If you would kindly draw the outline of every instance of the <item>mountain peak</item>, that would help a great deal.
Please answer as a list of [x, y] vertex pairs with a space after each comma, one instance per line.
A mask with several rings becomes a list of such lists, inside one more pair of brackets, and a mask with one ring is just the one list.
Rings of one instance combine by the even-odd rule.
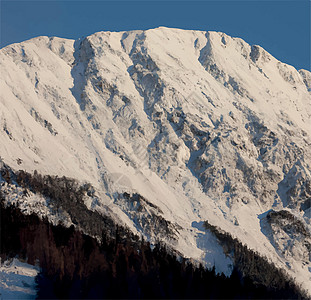
[[[67, 176], [93, 185], [97, 198], [85, 200], [88, 208], [103, 213], [108, 211], [134, 231], [154, 243], [160, 235], [165, 243], [183, 255], [211, 266], [215, 263], [217, 271], [230, 274], [230, 261], [216, 241], [200, 227], [192, 225], [207, 221], [236, 237], [250, 248], [271, 260], [308, 288], [305, 280], [309, 275], [307, 253], [310, 242], [308, 234], [296, 239], [285, 214], [280, 214], [281, 222], [272, 223], [265, 217], [268, 210], [288, 211], [310, 231], [310, 191], [311, 131], [310, 72], [294, 68], [277, 60], [260, 46], [251, 46], [241, 39], [231, 37], [223, 33], [176, 29], [161, 27], [153, 29], [117, 32], [99, 32], [77, 41], [52, 37], [40, 37], [18, 44], [8, 46], [0, 50], [1, 84], [0, 105], [0, 154], [6, 164], [15, 169], [23, 169], [29, 172], [36, 170], [45, 175]], [[168, 229], [171, 234], [165, 238], [164, 231]], [[209, 253], [214, 253], [213, 262]]]

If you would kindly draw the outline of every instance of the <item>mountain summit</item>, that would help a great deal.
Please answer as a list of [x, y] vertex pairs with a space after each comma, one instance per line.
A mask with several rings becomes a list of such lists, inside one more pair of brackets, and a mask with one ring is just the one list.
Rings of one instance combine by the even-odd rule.
[[[110, 215], [118, 222], [153, 244], [160, 240], [179, 254], [229, 275], [232, 271], [233, 259], [207, 224], [229, 234], [276, 265], [310, 292], [311, 268], [310, 256], [311, 242], [310, 208], [311, 200], [311, 73], [280, 62], [260, 46], [252, 46], [239, 38], [233, 38], [223, 33], [173, 29], [162, 27], [145, 31], [111, 32], [99, 32], [77, 41], [45, 36], [8, 46], [0, 50], [0, 154], [4, 164], [15, 170], [36, 171], [43, 175], [64, 176], [78, 180], [82, 184], [90, 184], [93, 188], [83, 199], [87, 208], [102, 215]], [[56, 223], [60, 220], [69, 226], [75, 223], [67, 213], [49, 209], [49, 201], [34, 194], [25, 195], [12, 183], [5, 182], [2, 174], [2, 192], [8, 205], [16, 202], [27, 213], [34, 212]]]

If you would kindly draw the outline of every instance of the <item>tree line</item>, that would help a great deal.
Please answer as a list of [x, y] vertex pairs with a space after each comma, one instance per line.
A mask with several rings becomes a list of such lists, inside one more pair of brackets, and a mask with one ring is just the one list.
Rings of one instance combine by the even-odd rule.
[[36, 172], [32, 174], [23, 171], [15, 172], [6, 167], [1, 172], [2, 178], [8, 182], [13, 182], [35, 193], [49, 197], [54, 204], [68, 211], [75, 225], [67, 228], [60, 224], [56, 226], [50, 223], [47, 218], [40, 219], [36, 214], [25, 215], [14, 205], [6, 206], [0, 188], [0, 207], [1, 211], [0, 254], [2, 260], [17, 256], [31, 264], [38, 262], [41, 270], [37, 277], [37, 295], [38, 299], [59, 298], [86, 299], [113, 298], [128, 298], [143, 299], [166, 298], [199, 299], [203, 298], [238, 299], [275, 299], [279, 298], [290, 299], [299, 299], [304, 297], [299, 288], [278, 269], [229, 235], [206, 223], [206, 227], [213, 232], [230, 253], [234, 250], [234, 268], [230, 277], [215, 272], [215, 268], [209, 270], [175, 254], [162, 243], [152, 246], [148, 242], [137, 237], [126, 228], [117, 224], [108, 216], [103, 216], [96, 212], [89, 211], [83, 201], [83, 195], [93, 193], [91, 185], [80, 185], [75, 180], [64, 177], [42, 176]]

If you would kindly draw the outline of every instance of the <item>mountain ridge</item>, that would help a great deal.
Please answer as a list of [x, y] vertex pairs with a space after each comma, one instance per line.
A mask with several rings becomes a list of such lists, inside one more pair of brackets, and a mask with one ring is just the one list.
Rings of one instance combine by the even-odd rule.
[[[1, 138], [0, 154], [6, 163], [15, 169], [37, 170], [44, 174], [67, 176], [93, 184], [97, 194], [96, 200], [88, 204], [89, 209], [105, 212], [107, 205], [116, 216], [136, 233], [152, 239], [145, 220], [152, 217], [152, 208], [148, 207], [140, 213], [122, 193], [139, 194], [150, 203], [158, 207], [162, 218], [181, 227], [177, 241], [165, 241], [186, 256], [200, 260], [211, 266], [209, 253], [218, 250], [205, 248], [206, 237], [201, 230], [192, 226], [193, 222], [208, 221], [237, 237], [251, 248], [265, 255], [297, 279], [299, 283], [307, 285], [305, 278], [309, 278], [307, 250], [304, 245], [310, 239], [288, 235], [289, 229], [271, 230], [263, 214], [271, 209], [287, 209], [310, 229], [310, 131], [311, 125], [310, 72], [303, 70], [298, 71], [274, 58], [259, 46], [251, 46], [239, 38], [232, 38], [222, 33], [158, 28], [153, 30], [124, 32], [99, 32], [76, 42], [64, 39], [40, 37], [18, 44], [7, 46], [0, 50], [1, 78]], [[216, 261], [216, 270], [229, 274], [230, 270], [221, 255]], [[139, 221], [134, 219], [140, 214]]]

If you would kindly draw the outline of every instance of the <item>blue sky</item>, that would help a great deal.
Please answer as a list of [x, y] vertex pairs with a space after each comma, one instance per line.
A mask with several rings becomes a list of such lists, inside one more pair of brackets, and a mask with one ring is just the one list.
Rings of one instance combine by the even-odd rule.
[[259, 44], [278, 59], [299, 68], [310, 69], [310, 0], [267, 0], [256, 1], [252, 0], [236, 1], [208, 1], [204, 0], [198, 1], [97, 1], [7, 1], [1, 0], [1, 24], [0, 47], [41, 35], [56, 36], [76, 39], [103, 30], [115, 31], [137, 29], [146, 29], [161, 26], [189, 29], [222, 31], [232, 36], [240, 37], [252, 44]]

